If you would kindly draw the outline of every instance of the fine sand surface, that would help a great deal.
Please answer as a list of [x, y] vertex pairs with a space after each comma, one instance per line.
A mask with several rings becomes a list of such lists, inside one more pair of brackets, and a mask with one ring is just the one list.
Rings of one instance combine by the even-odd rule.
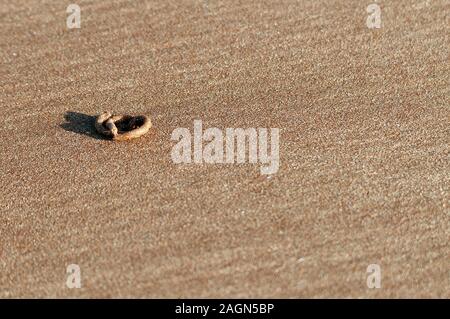
[[[382, 29], [369, 29], [366, 25], [368, 1], [352, 0], [167, 0], [149, 1], [115, 0], [104, 1], [0, 0], [0, 150], [0, 297], [396, 297], [450, 297], [450, 177], [449, 148], [450, 136], [449, 65], [450, 3], [445, 0], [381, 0]], [[260, 174], [260, 165], [177, 165], [171, 161], [171, 132], [180, 126], [192, 129], [195, 118], [203, 121], [203, 127], [260, 127], [280, 128], [280, 170], [270, 178]], [[92, 117], [104, 111], [150, 115], [154, 126], [143, 138], [122, 144], [105, 140], [95, 133]], [[81, 30], [66, 28], [66, 6], [74, 1], [81, 6]], [[66, 288], [66, 268], [70, 263], [81, 266], [82, 289]], [[381, 265], [382, 288], [367, 289], [367, 268], [371, 264]]]

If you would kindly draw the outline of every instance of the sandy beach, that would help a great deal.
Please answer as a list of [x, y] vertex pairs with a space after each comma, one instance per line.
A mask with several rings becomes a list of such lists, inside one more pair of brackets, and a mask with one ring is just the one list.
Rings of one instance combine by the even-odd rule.
[[[450, 117], [449, 2], [444, 0], [380, 1], [382, 28], [368, 29], [366, 8], [372, 1], [343, 0], [200, 0], [110, 1], [76, 0], [81, 9], [81, 28], [68, 29], [66, 8], [72, 1], [40, 0], [0, 1], [0, 183], [0, 298], [144, 297], [153, 298], [450, 298]], [[171, 158], [173, 131], [178, 128], [193, 130], [194, 120], [201, 120], [204, 128], [280, 128], [279, 169], [274, 175], [263, 175], [255, 164], [175, 164]], [[127, 142], [114, 142], [99, 135], [94, 129], [94, 117], [105, 110], [121, 114], [147, 114], [154, 126], [141, 138]], [[66, 269], [69, 264], [80, 265], [81, 289], [68, 289]], [[367, 287], [367, 267], [373, 263], [381, 267], [381, 289]]]

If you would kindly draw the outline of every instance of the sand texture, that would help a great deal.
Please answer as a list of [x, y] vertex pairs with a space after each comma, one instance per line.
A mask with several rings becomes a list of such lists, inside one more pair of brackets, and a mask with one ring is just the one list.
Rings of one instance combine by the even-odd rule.
[[[450, 297], [450, 103], [450, 64], [449, 60], [450, 4], [447, 0], [381, 0], [382, 28], [370, 30], [366, 25], [368, 0], [168, 0], [146, 1], [118, 0], [81, 0], [81, 29], [66, 28], [66, 6], [74, 1], [38, 0], [0, 0], [0, 297], [209, 297], [356, 297], [361, 298]], [[192, 130], [194, 120], [201, 119], [204, 127], [280, 128], [280, 169], [270, 178], [261, 174], [259, 165], [243, 164], [182, 165], [171, 162], [171, 131], [182, 126]], [[113, 142], [97, 134], [94, 126], [95, 116], [103, 112], [150, 115], [153, 127], [141, 138], [127, 142]], [[66, 288], [66, 266], [77, 263], [81, 268], [82, 289]], [[368, 264], [379, 264], [382, 271], [382, 288], [369, 290], [366, 284]]]

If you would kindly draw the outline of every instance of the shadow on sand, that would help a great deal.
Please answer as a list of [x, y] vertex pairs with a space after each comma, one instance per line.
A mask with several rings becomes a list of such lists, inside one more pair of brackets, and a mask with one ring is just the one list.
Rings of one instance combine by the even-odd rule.
[[66, 122], [60, 125], [64, 130], [80, 134], [86, 135], [95, 139], [104, 140], [105, 138], [96, 132], [95, 127], [95, 116], [85, 114], [76, 112], [68, 111], [64, 116]]

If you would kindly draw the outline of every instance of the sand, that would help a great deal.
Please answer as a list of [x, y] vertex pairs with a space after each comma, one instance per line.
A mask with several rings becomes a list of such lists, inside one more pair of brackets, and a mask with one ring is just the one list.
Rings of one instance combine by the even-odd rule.
[[[0, 2], [0, 111], [0, 181], [2, 186], [0, 205], [0, 297], [145, 297], [156, 298], [201, 297], [386, 298], [450, 297], [450, 257], [449, 73], [449, 2], [444, 0], [378, 1], [382, 9], [382, 28], [369, 30], [366, 25], [368, 1], [282, 0], [278, 1], [240, 0], [77, 1], [81, 8], [81, 29], [66, 28], [68, 1], [20, 0]], [[262, 176], [258, 164], [178, 165], [171, 161], [171, 131], [182, 126], [192, 130], [194, 119], [202, 119], [204, 127], [260, 127], [280, 129], [280, 169], [273, 177]], [[151, 115], [153, 126], [147, 135], [124, 144], [105, 140], [94, 131], [94, 116], [104, 111]], [[66, 288], [66, 268], [70, 264], [80, 265], [82, 289]], [[381, 265], [381, 289], [369, 289], [366, 284], [369, 264]]]

